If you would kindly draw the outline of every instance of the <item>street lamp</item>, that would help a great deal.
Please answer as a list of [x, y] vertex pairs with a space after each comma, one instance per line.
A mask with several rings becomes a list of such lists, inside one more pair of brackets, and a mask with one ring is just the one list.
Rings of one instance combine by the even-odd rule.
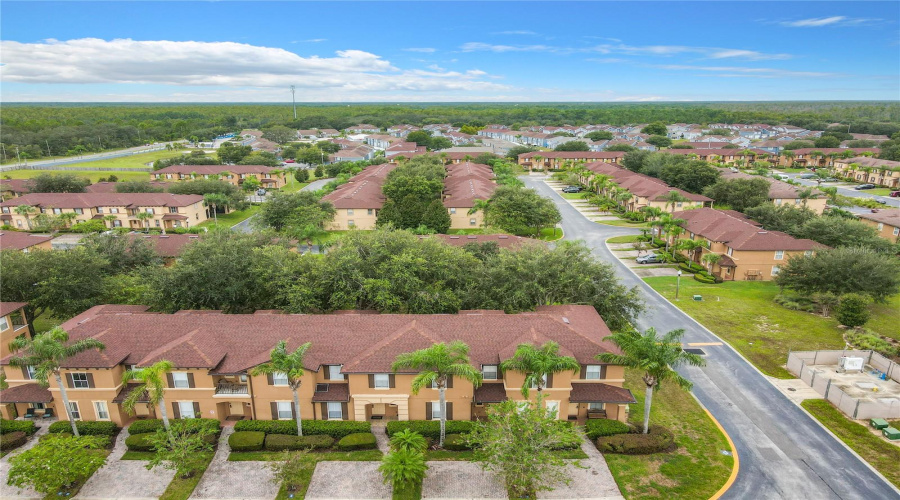
[[676, 301], [678, 299], [680, 284], [680, 279], [682, 275], [682, 271], [678, 270], [677, 274], [676, 283], [676, 292], [675, 297]]

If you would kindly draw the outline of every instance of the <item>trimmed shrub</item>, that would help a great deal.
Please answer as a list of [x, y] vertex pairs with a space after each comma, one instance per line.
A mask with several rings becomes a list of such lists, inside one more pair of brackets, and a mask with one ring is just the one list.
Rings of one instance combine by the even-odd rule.
[[0, 436], [0, 451], [7, 451], [18, 447], [24, 444], [27, 440], [27, 436], [25, 432], [19, 431], [13, 431], [15, 432], [5, 433]]
[[302, 436], [279, 434], [272, 434], [265, 437], [265, 449], [271, 451], [298, 450], [311, 448], [313, 449], [330, 448], [334, 443], [334, 438], [326, 435], [318, 435]]
[[37, 431], [37, 427], [33, 421], [22, 421], [1, 419], [0, 422], [0, 434], [5, 434], [13, 432], [24, 432], [28, 437]]
[[[200, 428], [208, 428], [216, 432], [220, 432], [220, 423], [217, 419], [203, 418], [196, 418], [194, 419], [176, 419], [170, 420], [170, 424], [174, 424], [181, 425], [190, 430], [198, 432]], [[149, 419], [145, 420], [137, 420], [128, 427], [128, 431], [130, 435], [149, 433], [154, 433], [158, 430], [164, 428], [163, 423], [161, 419]]]
[[[119, 429], [114, 422], [104, 421], [76, 421], [76, 427], [80, 435], [84, 436], [89, 435], [111, 437], [117, 433]], [[71, 424], [67, 421], [57, 421], [50, 425], [49, 429], [49, 433], [66, 433], [71, 432]]]
[[342, 451], [347, 451], [371, 449], [377, 448], [375, 435], [371, 433], [354, 433], [346, 436], [338, 441], [337, 448]]
[[[329, 421], [321, 420], [304, 420], [302, 424], [304, 436], [326, 435], [336, 439], [340, 439], [350, 434], [371, 432], [371, 424], [367, 422], [333, 420]], [[236, 432], [243, 431], [254, 431], [263, 432], [268, 435], [273, 434], [297, 435], [296, 423], [292, 420], [277, 421], [269, 420], [242, 420], [235, 423], [234, 429]]]
[[463, 451], [471, 449], [467, 441], [467, 436], [462, 434], [446, 434], [444, 444], [444, 449], [452, 451]]
[[243, 432], [236, 432], [230, 435], [228, 440], [228, 444], [232, 451], [258, 451], [262, 449], [265, 438], [265, 433], [256, 431], [245, 431]]
[[[405, 429], [409, 429], [433, 440], [438, 440], [440, 436], [440, 421], [436, 420], [414, 420], [410, 421], [391, 421], [387, 423], [386, 428], [387, 435], [390, 437], [395, 433]], [[446, 434], [467, 434], [472, 431], [473, 422], [469, 421], [465, 421], [447, 420], [445, 430]]]
[[676, 446], [674, 442], [674, 436], [668, 429], [658, 426], [652, 426], [647, 434], [637, 433], [621, 434], [597, 438], [596, 443], [598, 450], [604, 453], [610, 453], [632, 455], [639, 455], [672, 451]]
[[70, 432], [60, 432], [62, 433], [46, 434], [40, 437], [39, 442], [41, 442], [49, 438], [53, 437], [60, 438], [64, 438], [73, 437], [74, 435]]
[[599, 437], [604, 437], [628, 433], [630, 429], [628, 425], [622, 422], [616, 420], [600, 419], [589, 419], [585, 425], [585, 430], [588, 438], [593, 441]]
[[133, 451], [155, 451], [154, 445], [148, 439], [155, 435], [155, 433], [141, 433], [139, 434], [131, 435], [125, 439], [125, 443], [128, 450]]

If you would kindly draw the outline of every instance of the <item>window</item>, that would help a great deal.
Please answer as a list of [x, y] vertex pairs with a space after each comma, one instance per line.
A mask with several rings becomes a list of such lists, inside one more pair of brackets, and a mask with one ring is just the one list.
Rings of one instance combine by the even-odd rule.
[[178, 208], [176, 207], [169, 207], [169, 213], [178, 213]]
[[52, 210], [54, 214], [58, 214], [57, 215], [62, 213], [62, 209], [57, 208], [53, 208]]
[[370, 215], [374, 215], [374, 209], [367, 209], [367, 215], [372, 216]]
[[70, 402], [69, 405], [70, 415], [73, 421], [74, 420], [81, 420], [80, 412], [79, 410], [78, 403], [76, 402]]
[[348, 227], [354, 227], [355, 225], [355, 224], [354, 220], [348, 220]]
[[449, 208], [450, 214], [456, 214], [456, 208], [450, 208], [450, 210]]
[[97, 420], [109, 420], [110, 418], [108, 411], [107, 405], [105, 401], [95, 401], [94, 404]]
[[81, 208], [75, 208], [73, 209], [75, 213], [80, 215], [84, 213], [83, 209]]
[[729, 248], [728, 246], [726, 254], [729, 256], [732, 256], [733, 252], [733, 250], [730, 246]]
[[31, 403], [30, 402], [29, 407], [35, 409], [40, 409], [42, 410], [46, 408], [46, 407], [45, 403]]
[[477, 220], [475, 218], [471, 218], [469, 222], [470, 226], [476, 226], [477, 224]]
[[9, 327], [9, 323], [6, 317], [4, 316], [5, 317], [0, 317], [0, 331], [4, 331], [8, 329]]
[[588, 410], [604, 410], [605, 408], [605, 403], [588, 403]]
[[172, 372], [173, 388], [189, 388], [190, 386], [187, 374], [186, 372]]
[[546, 404], [546, 409], [548, 413], [558, 418], [559, 402], [557, 401], [547, 401]]
[[782, 203], [782, 199], [775, 199], [774, 202], [776, 205], [780, 205]]
[[[542, 377], [542, 383], [543, 387], [547, 388], [547, 378], [548, 378], [546, 374], [545, 373]], [[533, 381], [531, 385], [531, 389], [537, 389], [537, 386], [535, 382]]]
[[26, 366], [25, 368], [25, 372], [29, 380], [34, 380], [36, 376], [36, 371], [35, 367], [31, 366]]
[[155, 223], [156, 227], [160, 227], [160, 220], [156, 219], [158, 220], [155, 220]]
[[122, 223], [120, 220], [117, 220], [113, 221], [113, 227], [122, 227]]
[[2, 210], [3, 213], [10, 213], [10, 211], [9, 207], [3, 207]]
[[441, 419], [441, 406], [439, 401], [433, 401], [431, 404], [431, 408], [432, 408], [431, 412], [432, 416], [431, 415], [432, 420], [437, 420]]
[[342, 406], [341, 402], [327, 402], [327, 416], [328, 420], [343, 420]]
[[328, 365], [328, 370], [329, 380], [344, 380], [344, 374], [340, 373], [342, 365]]
[[288, 381], [287, 374], [282, 372], [274, 372], [272, 376], [273, 385], [278, 386], [288, 386]]
[[498, 365], [483, 365], [482, 370], [482, 375], [484, 380], [498, 380]]
[[812, 250], [808, 250], [804, 252], [804, 255], [807, 257], [809, 257], [813, 255], [813, 251]]
[[196, 418], [199, 416], [195, 414], [194, 407], [194, 402], [178, 402], [179, 412], [181, 419]]
[[73, 385], [73, 388], [90, 388], [90, 384], [88, 380], [88, 377], [86, 373], [72, 373], [71, 377]]
[[585, 373], [585, 379], [590, 380], [597, 380], [602, 379], [602, 365], [587, 365]]
[[145, 212], [151, 214], [155, 214], [155, 212], [153, 208], [147, 208], [146, 207]]
[[390, 387], [390, 379], [388, 374], [374, 374], [374, 388], [381, 388], [386, 389]]
[[279, 420], [283, 420], [294, 419], [293, 415], [292, 406], [290, 402], [276, 402], [277, 416]]
[[900, 235], [900, 227], [895, 227], [892, 234], [896, 236], [896, 235]]
[[354, 210], [352, 209], [347, 209], [347, 215], [350, 216], [354, 215]]
[[780, 266], [776, 265], [774, 266], [772, 266], [771, 275], [772, 277], [777, 276], [780, 271]]
[[784, 256], [784, 252], [783, 250], [779, 250], [775, 252], [775, 260], [783, 260]]
[[103, 208], [104, 207], [97, 207], [97, 212], [98, 214], [102, 214], [104, 213]]

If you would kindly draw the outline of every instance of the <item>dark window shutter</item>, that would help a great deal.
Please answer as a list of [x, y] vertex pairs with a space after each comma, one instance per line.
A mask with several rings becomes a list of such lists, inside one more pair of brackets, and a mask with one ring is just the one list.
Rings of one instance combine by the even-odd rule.
[[368, 386], [369, 388], [373, 388], [375, 387], [374, 374], [368, 374]]
[[199, 402], [193, 402], [193, 406], [195, 417], [196, 418], [202, 418], [202, 414], [201, 414]]
[[396, 387], [395, 376], [394, 374], [389, 374], [389, 388], [394, 388]]
[[453, 403], [451, 402], [445, 402], [446, 412], [446, 420], [452, 420], [453, 418]]
[[342, 418], [344, 420], [349, 420], [348, 407], [348, 403], [346, 402], [342, 402], [341, 404]]
[[266, 373], [267, 383], [269, 385], [274, 385], [274, 383], [273, 374], [269, 373], [267, 375]]
[[28, 372], [27, 367], [23, 366], [21, 369], [24, 381], [25, 380], [29, 380], [31, 379]]
[[600, 379], [606, 379], [607, 377], [607, 365], [601, 365], [600, 372]]
[[278, 420], [278, 411], [276, 402], [271, 402], [270, 405], [272, 420]]
[[326, 365], [322, 365], [322, 367], [324, 371], [324, 380], [330, 380], [330, 366]]
[[174, 388], [175, 386], [173, 376], [171, 373], [166, 373], [167, 386], [170, 388]]
[[426, 420], [432, 420], [432, 403], [430, 402], [426, 402]]
[[94, 382], [93, 375], [90, 373], [86, 373], [88, 388], [93, 388], [95, 387]]
[[547, 373], [547, 378], [545, 388], [551, 388], [552, 386], [553, 379], [553, 375], [554, 374], [550, 373], [548, 375]]
[[453, 377], [452, 375], [448, 375], [447, 379], [446, 388], [453, 388]]
[[177, 402], [173, 402], [172, 404], [173, 408], [173, 418], [175, 419], [179, 419], [181, 418], [180, 413], [180, 407], [178, 403]]
[[189, 372], [187, 375], [188, 387], [191, 388], [195, 388], [194, 374]]
[[580, 374], [579, 378], [583, 380], [586, 379], [586, 370], [587, 366], [585, 365], [581, 365]]
[[66, 376], [66, 384], [67, 388], [72, 388], [74, 387], [74, 383], [73, 378], [71, 373], [67, 373]]
[[321, 404], [320, 402], [321, 410], [321, 419], [323, 420], [327, 420], [328, 418], [327, 402], [323, 402]]

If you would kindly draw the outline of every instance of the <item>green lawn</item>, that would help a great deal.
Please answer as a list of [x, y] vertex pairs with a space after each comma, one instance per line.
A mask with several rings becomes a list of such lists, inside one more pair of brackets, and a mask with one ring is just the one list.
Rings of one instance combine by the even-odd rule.
[[297, 192], [301, 190], [305, 187], [311, 183], [309, 182], [305, 182], [303, 183], [295, 181], [291, 182], [289, 181], [284, 187], [280, 188], [280, 192], [287, 193]]
[[177, 476], [172, 480], [159, 500], [187, 500], [190, 496], [202, 477], [214, 455], [214, 452], [204, 452], [199, 455], [205, 461], [202, 469], [189, 478], [183, 479]]
[[[650, 423], [667, 427], [674, 433], [678, 449], [672, 452], [647, 455], [632, 455], [604, 454], [613, 476], [626, 499], [708, 499], [723, 486], [730, 476], [734, 463], [734, 458], [721, 452], [731, 450], [727, 440], [712, 420], [692, 396], [670, 384], [663, 384], [660, 390], [654, 392]], [[630, 407], [630, 421], [639, 426], [643, 416], [644, 386], [637, 371], [627, 369], [625, 386], [631, 388], [638, 402]]]
[[877, 188], [873, 189], [867, 190], [865, 192], [872, 195], [883, 196], [889, 196], [889, 195], [892, 190], [893, 189], [887, 188]]
[[599, 224], [609, 225], [613, 226], [622, 227], [628, 227], [641, 229], [644, 228], [649, 228], [650, 226], [649, 222], [633, 222], [622, 219], [617, 220], [605, 220], [593, 221]]
[[[217, 217], [218, 225], [221, 226], [230, 227], [249, 218], [257, 213], [260, 209], [260, 205], [251, 205], [247, 210], [233, 211], [227, 214], [218, 214]], [[217, 225], [216, 219], [209, 219], [199, 224], [200, 227], [207, 226], [211, 227]]]
[[[876, 436], [865, 426], [851, 420], [846, 417], [828, 401], [819, 399], [804, 400], [801, 405], [826, 427], [896, 486], [900, 487], [900, 448]], [[894, 424], [895, 428], [900, 422], [895, 420]]]
[[625, 236], [619, 236], [610, 238], [605, 241], [608, 243], [613, 243], [611, 244], [620, 243], [632, 243], [640, 241], [641, 235], [627, 235]]
[[566, 193], [560, 192], [560, 194], [563, 198], [568, 199], [584, 199], [587, 193], [583, 192], [577, 193]]
[[[779, 287], [772, 282], [758, 281], [740, 281], [717, 284], [701, 284], [688, 276], [681, 278], [680, 300], [674, 301], [676, 277], [657, 277], [644, 279], [651, 287], [726, 341], [766, 374], [780, 378], [795, 378], [783, 366], [787, 360], [788, 351], [793, 350], [841, 349], [845, 345], [836, 320], [805, 312], [788, 310], [774, 303], [773, 299], [779, 292]], [[896, 310], [887, 305], [876, 310], [876, 317], [869, 326], [873, 329], [880, 328], [896, 329]], [[698, 302], [690, 299], [693, 294], [703, 295], [703, 300]], [[894, 297], [891, 302], [896, 307], [898, 298]]]
[[889, 298], [885, 304], [873, 304], [871, 308], [872, 312], [872, 317], [865, 327], [880, 334], [894, 339], [900, 341], [900, 321], [898, 321], [898, 312], [900, 312], [900, 294]]
[[541, 230], [541, 233], [538, 239], [545, 241], [555, 241], [563, 238], [564, 234], [562, 228], [545, 228]]
[[121, 458], [121, 460], [139, 460], [148, 461], [152, 459], [156, 452], [142, 451], [129, 451], [131, 450], [125, 452]]
[[52, 170], [12, 170], [0, 173], [0, 177], [15, 179], [29, 179], [42, 174], [71, 174], [80, 177], [86, 177], [93, 183], [97, 183], [99, 178], [114, 175], [121, 181], [144, 180], [149, 180], [149, 172], [107, 171], [85, 170], [68, 170], [64, 171]]

